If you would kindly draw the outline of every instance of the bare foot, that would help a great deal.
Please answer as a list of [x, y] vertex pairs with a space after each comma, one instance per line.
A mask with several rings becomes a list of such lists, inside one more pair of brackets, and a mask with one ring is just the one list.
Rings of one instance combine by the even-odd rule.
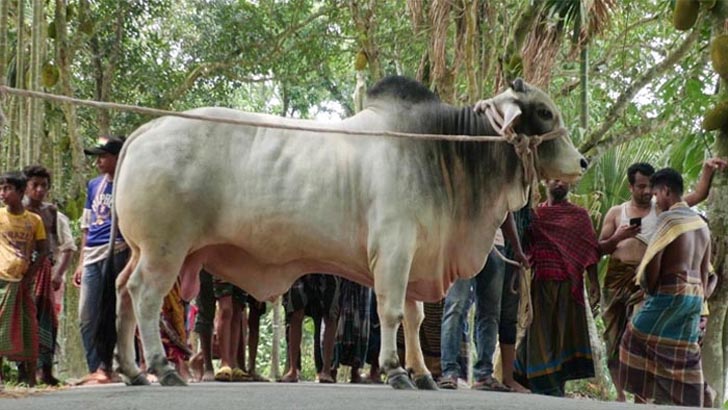
[[[205, 374], [202, 355], [200, 351], [190, 358], [189, 365], [190, 369], [195, 376], [195, 378], [198, 382], [200, 381], [204, 381], [204, 374]], [[209, 373], [212, 374], [212, 372]], [[213, 377], [214, 379], [214, 374]]]
[[111, 378], [105, 371], [101, 370], [97, 370], [96, 372], [88, 374], [77, 384], [84, 385], [107, 384], [111, 382]]
[[502, 383], [511, 388], [513, 392], [520, 393], [525, 393], [527, 394], [532, 392], [516, 381], [512, 379], [512, 380], [505, 381]]
[[290, 371], [280, 379], [280, 382], [285, 383], [297, 383], [299, 380], [299, 375], [298, 371], [294, 370], [289, 370]]
[[322, 372], [317, 374], [318, 382], [319, 383], [328, 384], [335, 383], [335, 381], [331, 375], [332, 374]]
[[203, 382], [211, 382], [215, 380], [214, 376], [214, 372], [211, 370], [205, 370], [203, 374], [201, 380]]
[[175, 365], [176, 369], [178, 372], [180, 377], [185, 381], [191, 381], [192, 379], [191, 372], [190, 374], [190, 369], [186, 361], [182, 360], [179, 360]]

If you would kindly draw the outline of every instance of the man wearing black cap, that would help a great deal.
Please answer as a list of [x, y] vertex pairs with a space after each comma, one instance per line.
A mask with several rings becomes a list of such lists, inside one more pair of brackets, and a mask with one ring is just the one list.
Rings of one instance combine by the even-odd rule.
[[[79, 302], [79, 318], [81, 334], [90, 375], [84, 380], [93, 383], [106, 383], [111, 381], [113, 345], [115, 341], [114, 317], [105, 318], [103, 312], [114, 313], [115, 303], [113, 292], [104, 294], [104, 284], [112, 283], [126, 263], [129, 251], [119, 233], [116, 239], [112, 269], [107, 273], [104, 268], [109, 254], [109, 244], [112, 224], [111, 213], [113, 182], [118, 155], [123, 145], [123, 140], [115, 137], [100, 137], [95, 146], [83, 150], [85, 154], [96, 157], [96, 165], [102, 175], [91, 180], [87, 186], [87, 195], [81, 223], [82, 237], [80, 257], [78, 267], [74, 275], [74, 284], [81, 287]], [[106, 277], [113, 274], [113, 278]]]

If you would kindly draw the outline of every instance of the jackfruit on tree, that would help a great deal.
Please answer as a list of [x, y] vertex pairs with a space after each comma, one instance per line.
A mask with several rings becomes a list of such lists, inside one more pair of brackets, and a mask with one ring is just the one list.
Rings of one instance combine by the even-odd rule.
[[44, 87], [49, 88], [53, 87], [58, 81], [60, 73], [58, 69], [53, 63], [49, 62], [43, 65], [41, 72], [41, 80]]
[[677, 30], [684, 31], [692, 28], [696, 21], [698, 16], [700, 3], [698, 0], [676, 0], [675, 7], [673, 14], [673, 22], [674, 26]]
[[728, 34], [723, 34], [715, 37], [714, 38], [711, 44], [710, 51], [712, 65], [714, 70], [723, 78], [728, 80]]
[[703, 129], [707, 131], [711, 131], [720, 129], [728, 127], [728, 101], [722, 101], [716, 105], [713, 109], [709, 110], [705, 115], [702, 123]]

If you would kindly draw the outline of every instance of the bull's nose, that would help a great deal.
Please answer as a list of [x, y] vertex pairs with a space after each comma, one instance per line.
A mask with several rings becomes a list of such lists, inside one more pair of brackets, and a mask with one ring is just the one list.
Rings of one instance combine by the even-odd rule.
[[580, 163], [582, 170], [586, 170], [589, 164], [588, 160], [585, 158], [581, 158]]

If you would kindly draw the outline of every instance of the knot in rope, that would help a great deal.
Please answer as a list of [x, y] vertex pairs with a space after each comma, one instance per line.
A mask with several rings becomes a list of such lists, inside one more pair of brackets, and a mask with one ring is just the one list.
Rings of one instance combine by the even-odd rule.
[[536, 206], [540, 198], [538, 187], [539, 177], [537, 168], [538, 164], [538, 148], [541, 143], [558, 138], [567, 134], [563, 126], [544, 134], [531, 136], [516, 133], [513, 129], [513, 124], [505, 124], [503, 117], [497, 110], [494, 104], [490, 102], [485, 102], [485, 109], [486, 117], [495, 131], [507, 142], [513, 146], [516, 154], [521, 162], [523, 170], [523, 178], [525, 185], [530, 186], [531, 206]]

